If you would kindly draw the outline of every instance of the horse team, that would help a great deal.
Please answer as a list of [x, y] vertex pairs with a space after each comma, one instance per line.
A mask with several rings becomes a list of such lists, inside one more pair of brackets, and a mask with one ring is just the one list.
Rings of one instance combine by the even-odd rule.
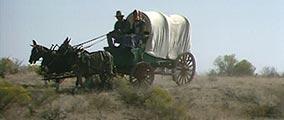
[[44, 74], [44, 79], [51, 79], [51, 76], [55, 76], [55, 81], [59, 84], [60, 79], [59, 75], [64, 75], [64, 73], [68, 73], [72, 74], [77, 77], [76, 83], [76, 87], [83, 87], [82, 76], [87, 80], [92, 80], [93, 76], [94, 75], [98, 74], [100, 79], [100, 86], [104, 88], [111, 88], [110, 78], [113, 74], [113, 58], [111, 54], [107, 51], [103, 51], [89, 52], [83, 49], [76, 47], [70, 46], [70, 41], [71, 39], [67, 37], [63, 43], [59, 46], [57, 50], [53, 48], [48, 48], [37, 44], [35, 40], [33, 40], [32, 49], [29, 61], [30, 65], [35, 63], [42, 58], [40, 69]]

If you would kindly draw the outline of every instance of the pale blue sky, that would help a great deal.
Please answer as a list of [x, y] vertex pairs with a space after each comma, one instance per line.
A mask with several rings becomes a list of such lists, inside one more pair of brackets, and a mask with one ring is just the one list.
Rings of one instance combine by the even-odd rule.
[[[61, 44], [64, 39], [68, 36], [72, 38], [71, 44], [76, 44], [106, 33], [113, 29], [113, 25], [115, 21], [114, 15], [116, 10], [121, 10], [127, 15], [135, 9], [160, 11], [166, 14], [180, 14], [189, 18], [192, 24], [192, 51], [197, 60], [197, 68], [199, 72], [205, 72], [212, 68], [214, 59], [220, 55], [230, 54], [234, 53], [240, 59], [246, 59], [252, 62], [256, 67], [258, 72], [264, 66], [275, 66], [279, 72], [284, 72], [284, 41], [283, 37], [284, 33], [284, 0], [174, 0], [142, 0], [138, 1], [130, 0], [0, 0], [0, 57], [13, 57], [22, 60], [27, 64], [31, 49], [30, 45], [33, 38], [41, 44], [49, 46], [53, 43]], [[102, 48], [107, 45], [105, 41], [91, 48], [90, 51], [94, 51]]]

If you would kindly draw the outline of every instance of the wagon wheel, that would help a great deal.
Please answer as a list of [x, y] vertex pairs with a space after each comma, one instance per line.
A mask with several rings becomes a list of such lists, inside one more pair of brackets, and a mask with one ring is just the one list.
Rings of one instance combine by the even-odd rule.
[[134, 86], [141, 87], [145, 87], [149, 86], [153, 83], [154, 77], [154, 68], [149, 64], [145, 62], [141, 62], [137, 64], [136, 63], [135, 69], [134, 67], [133, 73], [134, 74], [130, 75], [130, 81]]
[[185, 84], [190, 82], [193, 78], [195, 73], [196, 67], [196, 63], [193, 55], [192, 54], [187, 52], [182, 54], [176, 59], [175, 64], [175, 68], [172, 70], [173, 74], [173, 78], [175, 82], [179, 85]]

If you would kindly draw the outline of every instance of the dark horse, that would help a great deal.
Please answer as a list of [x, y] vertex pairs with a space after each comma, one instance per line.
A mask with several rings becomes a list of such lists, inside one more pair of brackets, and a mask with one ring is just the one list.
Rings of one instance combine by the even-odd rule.
[[[70, 39], [67, 38], [59, 48], [58, 50], [58, 54], [65, 56], [65, 60], [66, 64], [70, 64], [74, 65], [74, 72], [76, 73], [78, 81], [82, 81], [82, 77], [84, 77], [89, 80], [91, 76], [98, 73], [101, 81], [101, 86], [104, 87], [111, 88], [110, 77], [114, 76], [113, 71], [113, 59], [112, 55], [108, 52], [107, 51], [103, 51], [89, 52], [83, 49], [77, 48], [72, 47], [69, 43], [70, 43]], [[74, 59], [69, 59], [69, 58], [73, 58]]]
[[74, 48], [69, 44], [70, 40], [70, 39], [67, 38], [60, 47], [56, 50], [49, 49], [43, 46], [39, 45], [33, 39], [33, 45], [30, 45], [33, 47], [29, 61], [32, 64], [39, 60], [41, 57], [42, 59], [41, 68], [47, 75], [54, 74], [61, 74], [66, 72], [70, 72], [74, 74], [77, 78], [76, 85], [77, 87], [80, 83], [81, 88], [83, 85], [82, 81], [82, 77], [85, 77], [87, 81], [87, 79], [91, 79], [93, 74], [99, 74], [101, 82], [102, 87], [111, 87], [109, 82], [110, 78], [113, 74], [113, 60], [112, 56], [109, 52], [103, 51], [99, 51], [90, 53], [87, 51], [82, 49]]

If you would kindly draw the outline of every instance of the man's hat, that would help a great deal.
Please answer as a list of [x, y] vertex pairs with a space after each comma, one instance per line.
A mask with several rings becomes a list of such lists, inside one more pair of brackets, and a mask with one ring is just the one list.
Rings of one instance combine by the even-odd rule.
[[115, 16], [118, 17], [123, 17], [124, 16], [121, 11], [117, 11]]

